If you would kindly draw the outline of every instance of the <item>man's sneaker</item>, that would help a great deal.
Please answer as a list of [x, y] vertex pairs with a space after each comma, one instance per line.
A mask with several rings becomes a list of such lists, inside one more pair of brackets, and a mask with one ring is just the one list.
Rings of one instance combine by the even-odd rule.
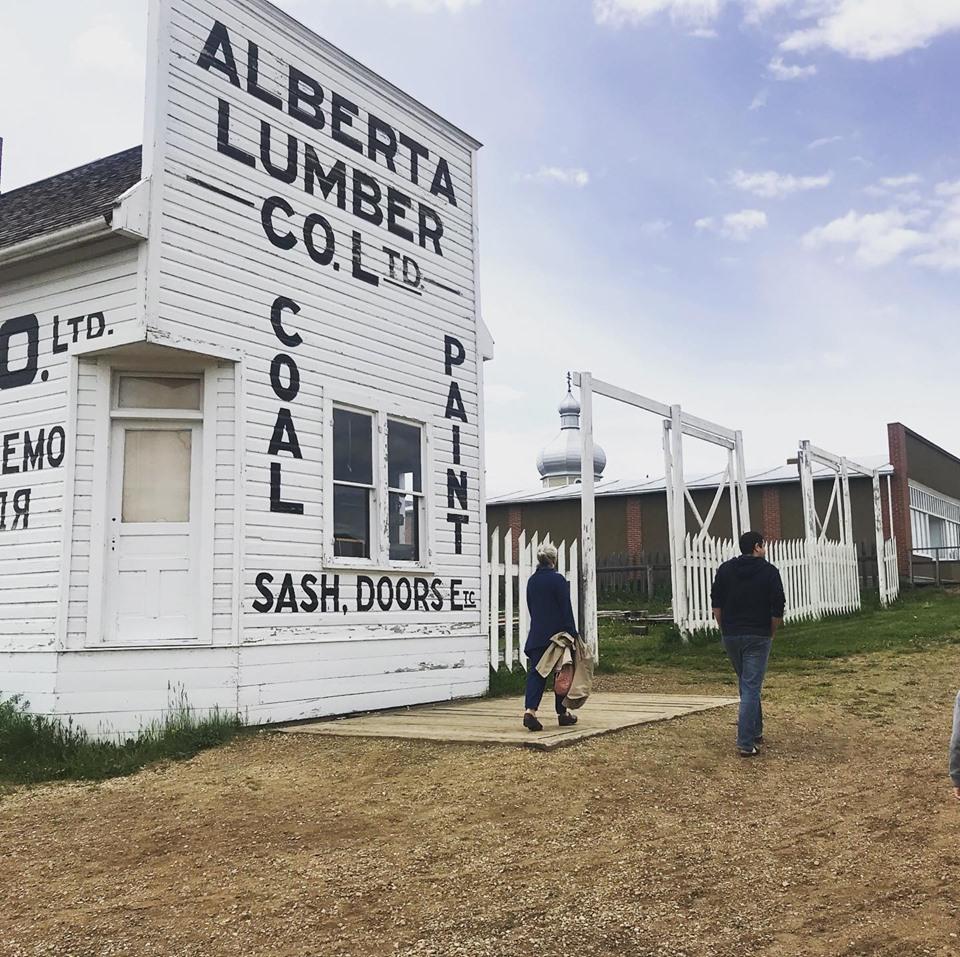
[[738, 754], [742, 757], [747, 758], [757, 756], [760, 752], [758, 748], [755, 746], [748, 750], [738, 749]]
[[530, 731], [543, 731], [543, 726], [542, 724], [535, 715], [528, 714], [524, 714], [523, 721], [523, 726]]
[[568, 712], [564, 712], [566, 713], [558, 715], [558, 722], [560, 726], [571, 726], [576, 724], [578, 720], [577, 716]]

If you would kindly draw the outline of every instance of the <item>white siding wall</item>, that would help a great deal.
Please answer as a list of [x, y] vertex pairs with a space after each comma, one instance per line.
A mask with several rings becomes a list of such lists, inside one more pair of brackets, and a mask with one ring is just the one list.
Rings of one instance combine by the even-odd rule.
[[[76, 435], [73, 422], [68, 422], [68, 396], [71, 354], [100, 345], [109, 345], [112, 334], [127, 335], [126, 327], [136, 322], [137, 252], [132, 248], [89, 259], [72, 256], [72, 262], [56, 264], [42, 271], [11, 278], [9, 273], [0, 277], [0, 326], [17, 317], [35, 314], [39, 331], [37, 374], [32, 383], [0, 390], [0, 433], [10, 438], [6, 475], [0, 466], [0, 494], [7, 492], [6, 530], [0, 532], [0, 651], [56, 649], [64, 534], [64, 488]], [[54, 468], [48, 458], [41, 467], [23, 471], [23, 434], [28, 431], [34, 439], [42, 428], [48, 437], [52, 429], [63, 429], [67, 444], [62, 463]], [[11, 497], [18, 489], [31, 489], [29, 527], [12, 529]], [[14, 371], [27, 365], [27, 335], [10, 336], [8, 367]], [[102, 336], [88, 340], [86, 317], [102, 312], [105, 325]], [[74, 342], [69, 319], [83, 315], [84, 319], [78, 326], [78, 342]], [[90, 329], [96, 333], [100, 324], [94, 319]], [[24, 667], [7, 662], [15, 673]], [[6, 681], [0, 674], [0, 692]], [[52, 674], [44, 665], [41, 673]], [[11, 676], [6, 683], [16, 684]]]
[[236, 571], [239, 558], [239, 535], [237, 500], [237, 480], [238, 476], [236, 431], [237, 425], [236, 364], [225, 362], [219, 364], [215, 372], [216, 396], [215, 433], [213, 552], [213, 601], [212, 644], [235, 646], [237, 636], [235, 631]]
[[[148, 314], [161, 335], [238, 350], [243, 353], [243, 517], [241, 619], [241, 650], [239, 704], [265, 719], [326, 713], [482, 692], [488, 674], [478, 607], [467, 610], [359, 612], [351, 604], [357, 571], [340, 571], [348, 613], [256, 612], [256, 575], [264, 570], [280, 580], [325, 572], [324, 539], [333, 517], [324, 514], [325, 420], [344, 389], [413, 410], [425, 408], [434, 441], [434, 467], [426, 487], [435, 553], [423, 577], [462, 580], [461, 589], [480, 595], [480, 462], [472, 144], [422, 108], [321, 44], [311, 48], [307, 35], [263, 12], [267, 5], [244, 1], [171, 0], [166, 25], [173, 52], [157, 87], [170, 101], [160, 108], [155, 164]], [[432, 159], [422, 162], [419, 186], [412, 183], [408, 153], [398, 151], [395, 171], [331, 139], [329, 121], [317, 131], [233, 86], [221, 72], [197, 67], [198, 57], [216, 20], [225, 23], [245, 88], [248, 40], [259, 45], [261, 86], [285, 92], [287, 65], [293, 64], [324, 86], [327, 110], [333, 91], [346, 96], [361, 108], [354, 133], [365, 140], [363, 120], [370, 111], [430, 149]], [[349, 174], [356, 167], [377, 179], [436, 210], [443, 222], [442, 256], [352, 215]], [[414, 258], [425, 275], [449, 288], [423, 283], [417, 295], [382, 280], [376, 287], [351, 276], [353, 230], [361, 232], [366, 268], [387, 277], [386, 245]], [[342, 159], [348, 170], [347, 208], [303, 190], [303, 143], [313, 146], [325, 171]], [[452, 425], [460, 425], [461, 459], [455, 470], [467, 472], [469, 524], [463, 527], [461, 553], [454, 552], [454, 526], [447, 521], [447, 468], [454, 466]], [[335, 233], [339, 270], [312, 262], [302, 244], [302, 223], [310, 212], [326, 216]], [[260, 157], [260, 119], [273, 126], [273, 162], [284, 162], [288, 132], [298, 140], [299, 178], [289, 185], [267, 174]], [[292, 219], [278, 213], [276, 227], [298, 235], [297, 248], [282, 251], [267, 240], [260, 222], [260, 205], [270, 195], [283, 197], [296, 212]], [[444, 336], [462, 342], [467, 360], [453, 369], [469, 422], [444, 418], [450, 381], [444, 370]], [[300, 373], [300, 392], [292, 403], [279, 400], [270, 384], [270, 364], [277, 352], [293, 356]], [[303, 458], [267, 454], [279, 408], [290, 408]], [[217, 151], [217, 116], [220, 97], [231, 104], [230, 141], [255, 157], [254, 169]], [[301, 312], [284, 312], [283, 325], [304, 339], [298, 347], [282, 346], [271, 325], [271, 308], [278, 295], [294, 300]], [[270, 511], [270, 464], [282, 464], [284, 498], [304, 503], [302, 516]], [[428, 191], [439, 155], [448, 160], [457, 206]], [[227, 595], [225, 577], [215, 585], [217, 596]], [[199, 184], [197, 180], [232, 194], [232, 199]]]
[[78, 373], [75, 427], [76, 440], [75, 469], [73, 493], [73, 531], [70, 561], [66, 646], [72, 648], [83, 648], [86, 639], [89, 593], [94, 505], [94, 493], [104, 494], [105, 490], [102, 481], [98, 482], [95, 473], [95, 455], [98, 414], [98, 383], [97, 360], [83, 357], [78, 360]]

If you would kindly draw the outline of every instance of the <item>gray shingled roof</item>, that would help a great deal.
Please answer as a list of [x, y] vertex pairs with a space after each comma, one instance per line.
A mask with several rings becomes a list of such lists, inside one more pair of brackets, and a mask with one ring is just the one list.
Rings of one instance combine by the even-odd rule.
[[102, 216], [110, 218], [114, 201], [141, 178], [142, 147], [138, 146], [0, 195], [0, 249]]

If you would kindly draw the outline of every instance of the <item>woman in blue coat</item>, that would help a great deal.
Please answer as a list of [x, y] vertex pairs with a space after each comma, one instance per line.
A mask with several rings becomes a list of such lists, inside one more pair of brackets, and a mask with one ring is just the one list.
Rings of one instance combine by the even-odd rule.
[[[537, 665], [546, 649], [550, 646], [552, 636], [564, 631], [574, 637], [578, 635], [571, 602], [569, 584], [564, 576], [557, 571], [557, 550], [552, 544], [540, 545], [537, 553], [538, 567], [527, 583], [527, 603], [530, 616], [530, 630], [524, 648], [528, 661], [523, 725], [530, 731], [541, 731], [543, 726], [536, 716], [545, 689], [546, 679], [537, 672]], [[560, 726], [574, 725], [578, 719], [563, 706], [563, 697], [558, 695], [554, 703]]]

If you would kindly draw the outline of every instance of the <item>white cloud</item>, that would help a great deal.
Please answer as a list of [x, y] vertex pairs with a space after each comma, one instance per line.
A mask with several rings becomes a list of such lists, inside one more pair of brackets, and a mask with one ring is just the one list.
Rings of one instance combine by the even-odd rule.
[[701, 231], [713, 232], [723, 238], [738, 241], [746, 241], [754, 230], [765, 228], [768, 224], [767, 215], [763, 211], [747, 209], [738, 212], [725, 215], [719, 220], [713, 217], [701, 218], [695, 222], [695, 228]]
[[440, 10], [456, 13], [467, 7], [479, 4], [482, 0], [387, 0], [388, 5], [393, 7], [400, 6], [407, 6], [418, 12], [430, 13]]
[[811, 150], [815, 150], [836, 142], [843, 140], [843, 136], [837, 135], [836, 136], [819, 138], [814, 140], [807, 144], [806, 149]]
[[[778, 44], [782, 52], [803, 53], [825, 49], [853, 58], [878, 60], [923, 47], [942, 34], [960, 28], [960, 0], [593, 0], [594, 17], [598, 23], [617, 27], [642, 24], [659, 14], [666, 14], [675, 22], [688, 27], [708, 29], [726, 6], [737, 5], [742, 9], [744, 22], [758, 26], [778, 12], [793, 19], [797, 27]], [[794, 79], [812, 75], [816, 68], [788, 65], [778, 58], [770, 64], [770, 73], [780, 79]], [[390, 2], [437, 3], [441, 0], [390, 0]], [[464, 0], [446, 0], [458, 4]]]
[[[880, 186], [867, 188], [874, 195], [888, 195], [888, 201], [896, 204], [883, 211], [864, 214], [851, 210], [846, 215], [807, 233], [802, 240], [805, 247], [813, 249], [829, 246], [854, 248], [854, 261], [866, 267], [884, 266], [907, 256], [913, 265], [945, 271], [960, 271], [960, 181], [939, 183], [925, 197], [918, 188], [890, 196], [890, 191]], [[895, 186], [918, 183], [921, 179], [916, 173], [905, 176], [886, 178]]]
[[745, 9], [745, 21], [752, 24], [757, 24], [774, 13], [781, 8], [789, 6], [794, 0], [743, 0], [743, 5]]
[[740, 190], [764, 198], [781, 198], [797, 192], [823, 188], [829, 185], [833, 178], [833, 172], [828, 172], [820, 176], [807, 176], [797, 177], [790, 174], [781, 174], [774, 171], [756, 172], [747, 172], [740, 169], [731, 174], [730, 181], [731, 185]]
[[825, 0], [815, 25], [797, 30], [779, 44], [784, 51], [805, 53], [823, 47], [856, 59], [878, 60], [928, 45], [937, 36], [960, 27], [960, 3], [954, 0], [831, 0]]
[[908, 185], [912, 185], [922, 182], [922, 177], [917, 174], [908, 174], [902, 176], [881, 178], [879, 182], [881, 186], [891, 189], [896, 189]]
[[751, 111], [757, 110], [766, 106], [768, 98], [768, 94], [766, 90], [762, 90], [756, 94], [748, 108]]
[[891, 209], [880, 213], [860, 214], [852, 210], [842, 217], [808, 232], [802, 240], [804, 246], [813, 249], [828, 245], [851, 246], [855, 248], [854, 258], [860, 264], [867, 267], [876, 267], [888, 264], [905, 252], [925, 245], [929, 241], [922, 232], [913, 228], [917, 218], [896, 209]]
[[85, 30], [74, 38], [70, 47], [70, 54], [75, 65], [84, 69], [112, 74], [120, 77], [142, 79], [145, 68], [144, 54], [118, 26], [108, 23], [103, 23]]
[[768, 65], [767, 71], [770, 76], [779, 81], [788, 81], [810, 77], [817, 73], [817, 67], [813, 64], [805, 66], [785, 63], [782, 57], [774, 57]]
[[588, 185], [590, 181], [589, 173], [581, 168], [564, 168], [552, 166], [542, 166], [534, 173], [524, 174], [523, 179], [530, 182], [549, 183], [554, 183], [577, 188], [582, 188]]
[[674, 21], [694, 27], [701, 27], [713, 22], [723, 6], [724, 0], [594, 0], [593, 6], [594, 16], [598, 23], [617, 27], [630, 24], [638, 24], [660, 13], [668, 13]]
[[935, 192], [938, 196], [947, 197], [960, 196], [960, 180], [955, 181], [947, 181], [936, 184]]
[[659, 219], [656, 219], [644, 222], [640, 225], [640, 231], [645, 235], [652, 237], [662, 235], [671, 228], [672, 224], [669, 220]]

